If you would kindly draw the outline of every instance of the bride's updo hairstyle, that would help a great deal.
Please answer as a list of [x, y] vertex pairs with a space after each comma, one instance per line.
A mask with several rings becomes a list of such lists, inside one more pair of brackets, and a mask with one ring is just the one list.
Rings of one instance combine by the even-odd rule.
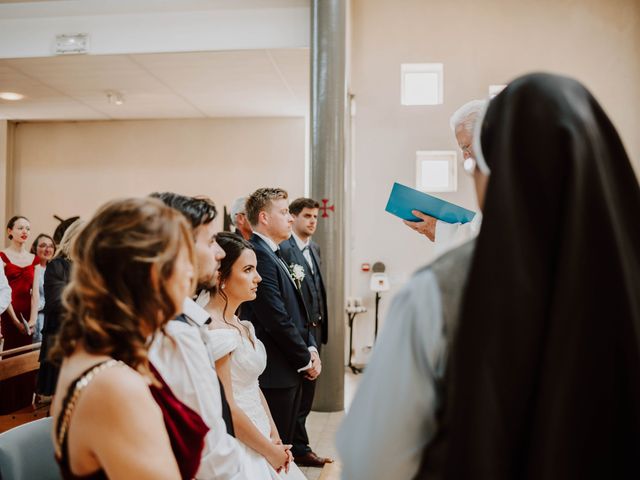
[[151, 337], [176, 315], [179, 306], [175, 305], [168, 289], [168, 279], [172, 276], [179, 253], [185, 247], [192, 263], [194, 258], [191, 230], [182, 214], [153, 198], [115, 200], [103, 206], [77, 235], [71, 247], [72, 278], [62, 297], [67, 312], [51, 357], [58, 360], [72, 354], [79, 343], [90, 353], [111, 356], [144, 373], [148, 372], [147, 348]]
[[221, 260], [218, 272], [218, 279], [215, 293], [221, 296], [225, 302], [225, 306], [223, 310], [223, 317], [226, 317], [228, 299], [222, 287], [229, 279], [231, 275], [233, 266], [245, 249], [254, 250], [253, 245], [237, 234], [229, 232], [221, 232], [216, 235], [216, 240], [218, 244], [225, 252], [225, 257]]

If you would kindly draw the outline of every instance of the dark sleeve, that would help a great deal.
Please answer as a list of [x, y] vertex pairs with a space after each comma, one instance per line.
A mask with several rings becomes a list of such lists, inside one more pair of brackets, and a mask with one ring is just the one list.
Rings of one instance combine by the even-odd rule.
[[307, 345], [287, 310], [278, 283], [278, 265], [263, 252], [256, 250], [257, 260], [257, 269], [263, 281], [259, 284], [256, 298], [253, 303], [253, 312], [256, 320], [272, 338], [288, 361], [296, 370], [305, 367], [309, 362], [311, 357]]
[[[44, 316], [45, 316], [44, 325], [45, 330], [50, 331], [53, 325], [49, 325], [54, 318], [59, 320], [63, 312], [62, 295], [64, 289], [69, 281], [69, 265], [65, 259], [55, 259], [46, 267], [44, 278], [44, 295], [45, 299]], [[53, 330], [58, 330], [56, 325]]]

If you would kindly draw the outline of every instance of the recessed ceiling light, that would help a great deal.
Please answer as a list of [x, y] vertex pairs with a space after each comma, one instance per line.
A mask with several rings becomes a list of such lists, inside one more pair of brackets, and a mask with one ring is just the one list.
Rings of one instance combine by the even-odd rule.
[[12, 101], [16, 101], [21, 100], [25, 97], [22, 94], [13, 92], [0, 92], [0, 99]]

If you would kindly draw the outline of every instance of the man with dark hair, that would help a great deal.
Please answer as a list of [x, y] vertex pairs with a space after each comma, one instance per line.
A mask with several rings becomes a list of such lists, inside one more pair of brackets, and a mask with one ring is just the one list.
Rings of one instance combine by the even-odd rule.
[[300, 286], [302, 279], [295, 276], [295, 270], [291, 271], [283, 259], [278, 245], [290, 237], [292, 218], [288, 210], [287, 192], [278, 188], [261, 188], [254, 192], [246, 201], [246, 213], [254, 231], [250, 241], [254, 247], [257, 260], [257, 269], [262, 279], [257, 291], [257, 298], [243, 306], [243, 317], [251, 321], [255, 327], [257, 337], [264, 343], [267, 354], [267, 365], [260, 379], [260, 386], [271, 410], [272, 416], [284, 443], [291, 445], [300, 405], [303, 376], [313, 380], [320, 374], [321, 364], [317, 349], [317, 343], [309, 329], [310, 324]]
[[224, 257], [224, 252], [217, 244], [215, 238], [217, 230], [213, 221], [217, 215], [217, 210], [213, 201], [205, 197], [189, 197], [169, 192], [152, 193], [150, 196], [159, 199], [169, 206], [181, 212], [192, 226], [195, 239], [195, 250], [197, 258], [198, 284], [198, 292], [215, 286], [219, 260]]
[[[327, 343], [328, 332], [326, 291], [321, 272], [320, 247], [311, 239], [317, 228], [319, 203], [309, 198], [298, 198], [289, 205], [289, 210], [293, 217], [293, 229], [291, 237], [280, 244], [283, 257], [288, 264], [302, 266], [305, 274], [301, 286], [301, 290], [310, 319], [310, 331], [317, 344], [320, 352], [321, 345]], [[298, 465], [318, 467], [322, 467], [326, 463], [331, 463], [333, 459], [320, 457], [309, 447], [309, 440], [306, 428], [306, 419], [311, 410], [314, 396], [316, 383], [314, 379], [304, 378], [302, 382], [302, 393], [301, 404], [294, 433], [292, 452]]]
[[214, 361], [210, 358], [206, 345], [207, 339], [206, 326], [210, 321], [209, 314], [201, 307], [202, 301], [206, 304], [209, 296], [203, 293], [216, 285], [218, 265], [225, 254], [216, 241], [216, 228], [214, 222], [217, 212], [216, 207], [210, 199], [189, 197], [167, 192], [150, 194], [169, 206], [181, 212], [191, 224], [195, 241], [195, 267], [199, 292], [203, 298], [195, 301], [190, 298], [185, 299], [183, 313], [165, 327], [166, 334], [157, 335], [149, 350], [149, 358], [177, 397], [188, 406], [199, 413], [210, 429], [207, 434], [197, 479], [247, 479], [243, 448], [233, 437], [233, 426], [229, 407], [222, 387], [217, 377]]

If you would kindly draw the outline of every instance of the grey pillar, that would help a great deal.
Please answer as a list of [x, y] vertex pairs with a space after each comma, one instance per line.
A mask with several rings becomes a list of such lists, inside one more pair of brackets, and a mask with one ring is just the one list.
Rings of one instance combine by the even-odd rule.
[[311, 197], [321, 202], [318, 226], [314, 239], [321, 245], [323, 261], [323, 275], [327, 289], [329, 317], [329, 336], [327, 345], [323, 346], [322, 355], [323, 369], [317, 383], [313, 409], [320, 411], [339, 411], [344, 409], [344, 347], [345, 313], [344, 273], [345, 243], [345, 118], [347, 91], [346, 86], [346, 0], [312, 0], [311, 55], [311, 123], [310, 130], [311, 152]]

